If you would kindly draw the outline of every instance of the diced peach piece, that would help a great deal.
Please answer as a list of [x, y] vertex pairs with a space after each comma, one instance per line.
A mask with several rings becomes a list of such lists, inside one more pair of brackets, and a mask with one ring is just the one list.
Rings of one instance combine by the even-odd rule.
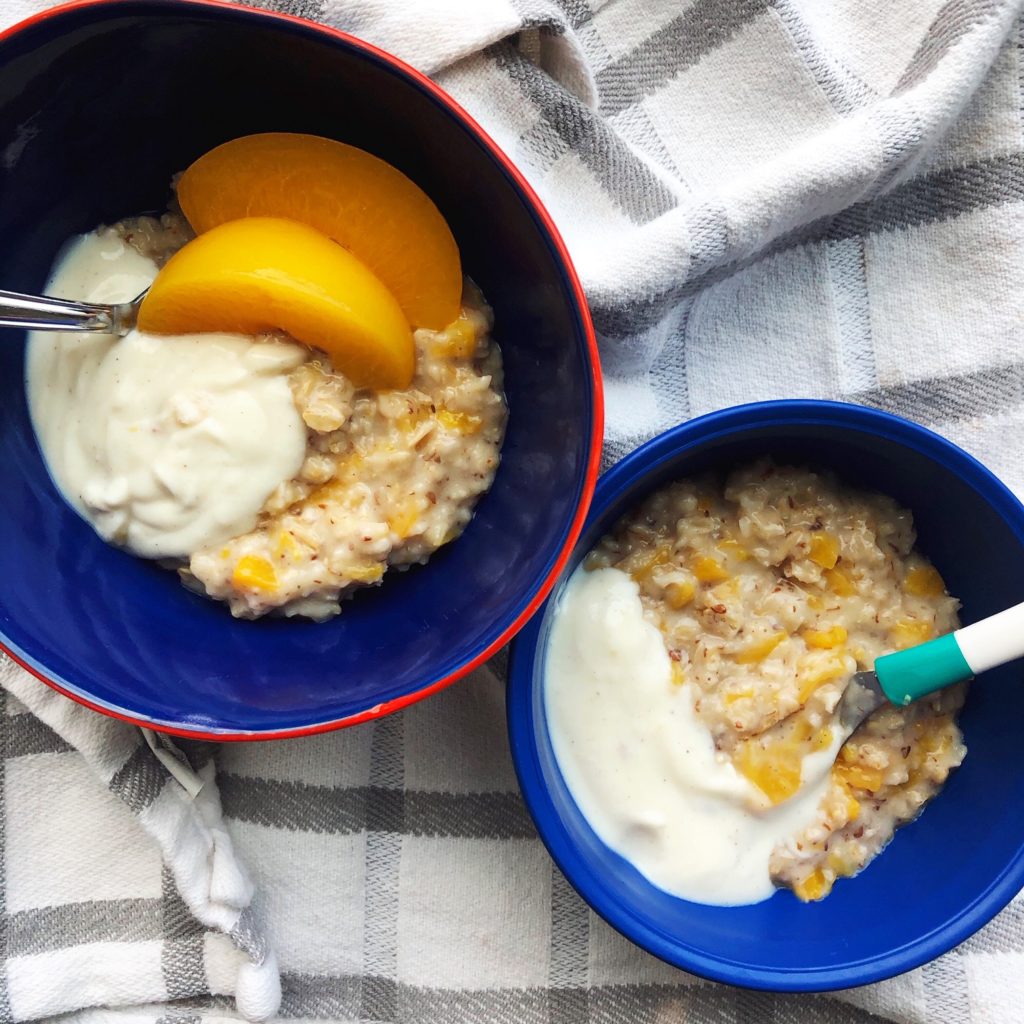
[[271, 563], [262, 557], [251, 555], [246, 555], [238, 560], [232, 575], [232, 581], [234, 585], [243, 588], [268, 592], [276, 589], [277, 579], [275, 571]]
[[688, 581], [676, 581], [668, 584], [665, 589], [665, 599], [671, 609], [680, 610], [691, 602], [695, 594], [695, 587], [693, 583]]
[[445, 428], [466, 435], [478, 432], [482, 424], [481, 418], [477, 416], [441, 408], [436, 414], [437, 421]]
[[758, 739], [751, 739], [739, 745], [733, 759], [737, 770], [762, 791], [773, 804], [781, 803], [795, 794], [800, 787], [802, 758], [797, 746], [784, 740], [766, 747]]
[[884, 772], [880, 769], [863, 765], [857, 762], [857, 753], [845, 746], [832, 770], [847, 786], [873, 793], [881, 789], [884, 783]]
[[798, 675], [799, 688], [798, 697], [801, 704], [805, 703], [817, 689], [827, 683], [840, 678], [847, 673], [847, 667], [845, 661], [841, 655], [832, 652], [827, 658], [815, 658], [804, 665]]
[[842, 597], [853, 596], [857, 592], [855, 586], [846, 574], [838, 569], [833, 568], [828, 570], [823, 574], [828, 588], [835, 594]]
[[344, 575], [355, 582], [371, 583], [379, 581], [384, 576], [385, 566], [381, 563], [374, 563], [363, 566], [353, 566], [345, 569]]
[[735, 661], [739, 664], [752, 664], [763, 660], [775, 650], [788, 636], [784, 630], [765, 637], [752, 643], [736, 654]]
[[810, 559], [824, 569], [833, 569], [838, 562], [840, 551], [839, 540], [833, 534], [823, 531], [819, 531], [812, 534], [810, 542]]
[[942, 596], [946, 591], [944, 580], [937, 570], [932, 565], [919, 565], [912, 568], [908, 571], [904, 583], [904, 588], [908, 594], [919, 597], [931, 597]]
[[821, 899], [829, 893], [833, 885], [821, 869], [816, 869], [793, 886], [793, 890], [799, 899], [805, 902], [813, 902]]
[[894, 646], [898, 649], [903, 649], [923, 643], [932, 638], [934, 634], [933, 625], [923, 620], [907, 619], [898, 622], [891, 628], [890, 633]]
[[719, 542], [718, 546], [723, 552], [736, 558], [742, 561], [748, 560], [750, 556], [748, 549], [742, 545], [739, 541], [734, 538], [728, 538]]
[[402, 539], [410, 535], [420, 517], [422, 510], [418, 501], [409, 501], [388, 519], [389, 528]]
[[731, 693], [727, 693], [724, 698], [724, 703], [727, 705], [731, 705], [741, 700], [753, 697], [753, 691], [750, 687], [742, 690]]
[[710, 556], [700, 556], [693, 562], [692, 571], [700, 583], [711, 584], [727, 580], [729, 575], [720, 562]]
[[801, 634], [805, 642], [809, 647], [821, 649], [830, 649], [842, 646], [847, 641], [847, 631], [844, 627], [836, 625], [825, 630], [806, 630]]
[[454, 359], [469, 359], [475, 355], [477, 343], [477, 333], [472, 322], [462, 314], [431, 342], [431, 353], [436, 357]]

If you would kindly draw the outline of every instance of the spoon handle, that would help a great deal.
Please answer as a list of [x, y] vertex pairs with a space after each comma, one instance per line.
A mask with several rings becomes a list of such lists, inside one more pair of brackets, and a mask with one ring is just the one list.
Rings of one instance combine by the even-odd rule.
[[892, 704], [903, 705], [944, 687], [969, 678], [976, 674], [1024, 656], [1024, 602], [946, 635], [920, 645], [878, 658], [875, 663], [875, 671], [884, 692]]
[[55, 331], [82, 331], [114, 334], [119, 332], [118, 319], [118, 306], [85, 303], [41, 296], [33, 296], [0, 290], [0, 327], [15, 327]]

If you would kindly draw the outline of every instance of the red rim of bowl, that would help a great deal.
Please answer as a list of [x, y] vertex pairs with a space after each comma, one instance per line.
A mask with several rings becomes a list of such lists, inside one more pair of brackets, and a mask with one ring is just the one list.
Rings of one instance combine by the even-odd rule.
[[[314, 735], [370, 721], [399, 710], [442, 689], [478, 668], [511, 640], [541, 606], [569, 558], [582, 529], [593, 496], [600, 465], [604, 423], [603, 387], [596, 338], [585, 294], [564, 242], [548, 211], [521, 172], [480, 125], [457, 102], [422, 73], [391, 54], [346, 32], [299, 17], [277, 12], [250, 9], [224, 0], [176, 0], [175, 6], [228, 9], [244, 17], [295, 24], [346, 43], [385, 62], [427, 92], [475, 134], [524, 195], [538, 217], [561, 261], [579, 310], [590, 362], [593, 405], [591, 447], [579, 504], [560, 553], [528, 604], [497, 639], [459, 669], [421, 689], [343, 718], [282, 731], [209, 731], [180, 727], [141, 719], [92, 701], [60, 685], [2, 643], [0, 647], [15, 662], [51, 688], [87, 708], [140, 727], [180, 737], [218, 741], [272, 740]], [[123, 0], [74, 0], [26, 18], [0, 33], [0, 43], [30, 27], [72, 10], [94, 7], [111, 9], [120, 5]]]

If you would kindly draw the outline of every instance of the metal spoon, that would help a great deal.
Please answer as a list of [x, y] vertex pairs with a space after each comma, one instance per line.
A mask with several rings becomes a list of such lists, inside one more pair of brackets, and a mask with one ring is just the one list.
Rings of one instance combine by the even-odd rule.
[[7, 327], [53, 331], [86, 332], [123, 336], [134, 328], [141, 303], [146, 294], [146, 290], [131, 301], [112, 305], [80, 302], [43, 296], [32, 296], [0, 289], [0, 327]]
[[[966, 680], [981, 672], [1024, 657], [1024, 602], [934, 640], [877, 658], [873, 669], [857, 673], [850, 680], [837, 705], [831, 722], [833, 750], [838, 752], [846, 741], [871, 714], [885, 705], [905, 706], [933, 692]], [[831, 771], [833, 763], [819, 760], [810, 776], [801, 778], [801, 790], [821, 780]], [[749, 801], [753, 810], [764, 811], [775, 803], [759, 790]], [[783, 803], [795, 794], [777, 802]]]
[[887, 703], [903, 706], [940, 689], [968, 679], [981, 672], [1024, 657], [1024, 602], [987, 618], [925, 643], [877, 658], [873, 670], [861, 672], [853, 676], [836, 708], [836, 717], [844, 742], [869, 715]]

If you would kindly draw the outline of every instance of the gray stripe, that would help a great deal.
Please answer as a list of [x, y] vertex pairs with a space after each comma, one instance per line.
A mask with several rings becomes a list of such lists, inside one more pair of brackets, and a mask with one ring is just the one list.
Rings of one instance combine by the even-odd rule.
[[804, 1024], [808, 1021], [827, 1021], [831, 1024], [891, 1024], [891, 1018], [882, 1017], [849, 1004], [839, 999], [822, 996], [776, 995], [774, 1005], [774, 1024]]
[[688, 327], [693, 306], [692, 300], [685, 300], [676, 307], [663, 323], [667, 338], [661, 345], [661, 349], [649, 373], [657, 410], [655, 418], [647, 423], [648, 436], [675, 424], [683, 422], [691, 416], [691, 404], [689, 390], [688, 367], [689, 346]]
[[[736, 1024], [767, 1024], [775, 1019], [775, 1001], [776, 997], [774, 992], [757, 992], [743, 988], [738, 988], [734, 990], [735, 1004]], [[829, 1024], [834, 1018], [828, 1017]]]
[[453, 836], [463, 838], [498, 839], [535, 839], [537, 833], [519, 793], [452, 794], [437, 792], [414, 791], [405, 793], [405, 834], [421, 836]]
[[605, 67], [596, 75], [602, 115], [611, 116], [645, 99], [674, 78], [682, 71], [694, 65], [707, 53], [722, 46], [742, 27], [765, 12], [770, 5], [768, 0], [698, 0], [681, 14], [648, 37], [637, 47]]
[[663, 985], [616, 985], [592, 989], [589, 994], [590, 1024], [622, 1024], [651, 1021], [681, 1022], [698, 1021], [702, 1024], [736, 1024], [731, 1004], [731, 989], [709, 989], [661, 984]]
[[[623, 1024], [627, 1021], [688, 1021], [693, 1020], [717, 1024], [736, 1024], [736, 990], [723, 986], [690, 985], [685, 987], [666, 984], [608, 986], [592, 990], [590, 996], [591, 1024]], [[770, 1019], [757, 1024], [769, 1024]]]
[[946, 4], [939, 10], [896, 86], [893, 95], [900, 95], [924, 81], [936, 68], [949, 51], [958, 43], [979, 23], [999, 15], [1002, 5], [994, 0], [949, 0]]
[[109, 789], [123, 800], [134, 813], [140, 813], [149, 807], [156, 799], [171, 777], [142, 740], [140, 735], [139, 745], [110, 781]]
[[[7, 889], [6, 835], [7, 829], [6, 784], [6, 755], [0, 758], [0, 1024], [9, 1024], [13, 1019], [9, 996], [6, 962], [11, 955], [10, 933], [11, 929], [11, 920], [7, 913], [6, 893]], [[0, 688], [0, 750], [5, 752], [10, 748], [13, 719], [8, 713], [9, 697], [6, 691]]]
[[651, 297], [629, 299], [605, 305], [595, 302], [592, 311], [597, 329], [607, 337], [627, 337], [654, 325], [679, 301], [758, 262], [768, 256], [805, 245], [885, 231], [895, 231], [945, 220], [982, 208], [1024, 200], [1024, 153], [1012, 153], [963, 166], [938, 171], [917, 178], [876, 199], [855, 204], [838, 214], [820, 219], [777, 238], [752, 255], [690, 278]]
[[261, 964], [265, 961], [268, 950], [267, 938], [264, 931], [257, 921], [253, 907], [251, 905], [243, 909], [238, 921], [229, 934], [235, 946], [247, 954], [254, 963]]
[[548, 120], [542, 118], [535, 123], [519, 138], [514, 155], [518, 163], [529, 166], [538, 175], [546, 174], [560, 158], [570, 151], [569, 141], [557, 132]]
[[961, 954], [1020, 952], [1024, 952], [1024, 902], [1019, 901], [1012, 903], [980, 930], [963, 942], [956, 950]]
[[225, 816], [232, 819], [292, 831], [350, 835], [364, 830], [425, 836], [499, 839], [536, 838], [535, 829], [518, 793], [457, 794], [421, 791], [403, 791], [389, 787], [362, 787], [339, 789], [225, 774], [218, 779]]
[[[165, 1012], [155, 1020], [153, 1024], [202, 1024], [204, 1016], [201, 1011], [208, 1010], [221, 1015], [225, 1018], [233, 1020], [238, 1018], [233, 997], [222, 995], [215, 996], [207, 995], [190, 997], [184, 1006], [165, 1006]], [[222, 1017], [210, 1018], [220, 1020]]]
[[15, 757], [41, 753], [66, 753], [75, 749], [40, 719], [29, 712], [11, 717], [6, 727], [4, 750], [4, 757]]
[[1020, 142], [1024, 144], [1024, 61], [1020, 60], [1020, 55], [1024, 50], [1024, 17], [1020, 17], [1017, 30], [1014, 38], [1009, 41], [1009, 45], [1016, 49], [1018, 70], [1017, 79], [1017, 101]]
[[7, 916], [8, 956], [15, 956], [35, 954], [94, 942], [134, 942], [158, 940], [162, 933], [161, 899], [121, 899], [115, 900], [81, 902], [22, 911]]
[[618, 137], [628, 144], [632, 144], [669, 175], [680, 193], [690, 194], [693, 190], [692, 186], [687, 182], [661, 136], [659, 131], [647, 110], [642, 106], [630, 108], [613, 118], [609, 119], [609, 123]]
[[204, 940], [201, 935], [193, 938], [164, 942], [161, 951], [161, 969], [169, 999], [187, 998], [208, 993], [208, 984], [206, 978], [204, 958]]
[[720, 265], [727, 257], [729, 242], [729, 218], [725, 207], [720, 204], [705, 201], [687, 210], [685, 218], [685, 232], [690, 244], [689, 261], [686, 277], [707, 272]]
[[551, 1024], [586, 1024], [589, 1018], [587, 992], [589, 941], [589, 910], [585, 902], [579, 897], [552, 861], [551, 868], [551, 933], [548, 977], [549, 987], [549, 1017]]
[[399, 990], [400, 1021], [404, 1024], [548, 1024], [548, 995], [545, 989], [505, 989], [465, 991], [446, 989], [428, 989], [402, 985]]
[[935, 378], [866, 390], [852, 394], [850, 399], [928, 424], [943, 424], [974, 418], [981, 408], [989, 415], [1024, 406], [1024, 362], [943, 378]]
[[367, 794], [367, 788], [337, 789], [307, 785], [303, 783], [265, 780], [228, 773], [218, 774], [217, 780], [225, 816], [239, 821], [292, 831], [346, 834], [362, 831], [365, 826]]
[[972, 1019], [968, 982], [963, 956], [953, 953], [923, 966], [923, 970], [928, 1024], [969, 1024]]
[[512, 5], [519, 13], [523, 20], [523, 27], [536, 27], [547, 25], [559, 31], [564, 31], [565, 27], [575, 30], [590, 21], [593, 14], [586, 0], [512, 0]]
[[205, 929], [193, 915], [179, 893], [170, 870], [164, 865], [161, 875], [161, 894], [162, 934], [166, 940], [176, 940], [187, 939], [204, 934]]
[[162, 891], [161, 904], [163, 944], [161, 951], [161, 970], [169, 999], [185, 998], [206, 993], [210, 990], [206, 977], [203, 952], [205, 930], [192, 914], [179, 893], [170, 870], [164, 865], [161, 878]]
[[191, 769], [198, 773], [216, 756], [217, 745], [211, 742], [203, 741], [192, 741], [180, 738], [174, 738], [174, 744], [185, 756]]
[[[878, 1024], [884, 1019], [837, 999], [824, 996], [784, 996], [698, 983], [680, 971], [680, 984], [650, 984], [614, 985], [575, 989], [589, 1012], [589, 1024], [633, 1024], [640, 1021], [701, 1021], [718, 1024], [805, 1024], [826, 1019], [831, 1024]], [[517, 988], [466, 990], [419, 987], [396, 983], [396, 1018], [406, 1024], [452, 1024], [459, 1021], [503, 1024], [563, 1024], [565, 1017], [549, 1018], [549, 988]], [[350, 1019], [357, 1016], [361, 978], [352, 975], [326, 976], [285, 973], [282, 978], [281, 1018]]]
[[404, 778], [404, 718], [400, 715], [392, 715], [375, 722], [370, 754], [369, 787], [366, 804], [367, 833], [366, 837], [362, 987], [360, 995], [360, 1019], [366, 1021], [395, 1021], [398, 1014], [397, 991], [397, 938], [399, 903], [399, 872], [402, 838], [399, 832], [402, 826], [401, 801]]
[[[507, 74], [534, 105], [552, 133], [577, 155], [593, 174], [606, 192], [632, 221], [643, 225], [675, 207], [677, 200], [666, 184], [590, 110], [573, 95], [541, 71], [507, 41], [489, 47], [487, 51], [501, 71]], [[553, 140], [550, 144], [555, 148], [562, 143]]]
[[737, 989], [734, 992], [734, 1010], [737, 1024], [767, 1024], [775, 1019], [776, 997], [775, 993]]
[[907, 175], [911, 155], [920, 156], [926, 136], [925, 125], [916, 110], [888, 105], [880, 105], [868, 111], [868, 121], [874, 128], [880, 141], [883, 161], [886, 168], [876, 179], [862, 200], [868, 204], [889, 191], [898, 177]]
[[325, 20], [325, 6], [322, 0], [247, 0], [248, 5], [305, 18], [314, 21], [321, 22]]
[[282, 989], [282, 998], [279, 1015], [284, 1018], [306, 1018], [340, 1020], [357, 1019], [360, 1011], [361, 979], [354, 975], [337, 976], [323, 976], [292, 973], [283, 973], [281, 977]]
[[804, 18], [803, 9], [793, 0], [773, 0], [772, 4], [789, 34], [809, 71], [835, 111], [841, 114], [848, 114], [863, 107], [878, 98], [878, 94], [848, 67], [838, 60], [815, 34]]
[[[683, 177], [672, 155], [665, 144], [649, 113], [642, 104], [624, 110], [619, 116], [608, 119], [608, 123], [617, 137], [641, 152], [671, 177], [680, 194], [689, 193], [690, 187]], [[613, 59], [602, 36], [595, 26], [590, 26], [581, 36], [581, 43], [586, 53], [589, 66], [594, 70], [607, 66]]]
[[[467, 990], [424, 988], [392, 982], [395, 995], [395, 1016], [389, 1020], [410, 1024], [454, 1024], [458, 1022], [486, 1022], [490, 1024], [548, 1024], [548, 991], [543, 988]], [[281, 1018], [350, 1019], [360, 1017], [360, 991], [365, 980], [353, 975], [326, 976], [287, 973], [282, 975], [282, 1002], [280, 1012]]]
[[856, 237], [825, 243], [825, 254], [831, 283], [834, 291], [837, 326], [837, 349], [839, 386], [843, 393], [868, 390], [878, 384], [872, 336], [863, 237]]

